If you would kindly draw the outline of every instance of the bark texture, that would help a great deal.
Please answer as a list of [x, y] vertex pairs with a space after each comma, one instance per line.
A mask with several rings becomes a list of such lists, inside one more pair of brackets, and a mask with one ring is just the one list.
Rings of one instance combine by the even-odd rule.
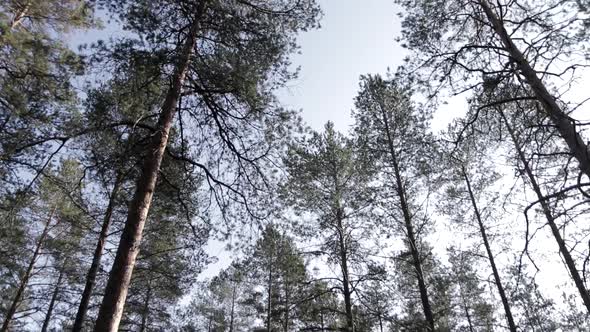
[[158, 130], [151, 141], [148, 154], [144, 161], [141, 174], [138, 180], [134, 197], [130, 205], [126, 222], [107, 284], [104, 297], [100, 308], [95, 327], [96, 332], [113, 332], [117, 330], [121, 319], [131, 277], [140, 246], [143, 230], [151, 203], [162, 159], [167, 145], [169, 133], [173, 120], [178, 100], [181, 94], [182, 86], [189, 67], [190, 59], [195, 47], [199, 26], [199, 21], [205, 9], [205, 0], [202, 0], [191, 26], [189, 32], [180, 52], [175, 72], [172, 78], [172, 83], [162, 107], [158, 124]]

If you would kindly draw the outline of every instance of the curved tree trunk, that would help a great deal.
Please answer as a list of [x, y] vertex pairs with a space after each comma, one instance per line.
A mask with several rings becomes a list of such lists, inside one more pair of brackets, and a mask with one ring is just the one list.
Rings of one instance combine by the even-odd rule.
[[50, 213], [42, 232], [41, 235], [37, 241], [33, 255], [31, 259], [25, 272], [20, 281], [19, 287], [13, 299], [10, 307], [7, 313], [2, 326], [0, 330], [2, 332], [7, 332], [9, 329], [11, 321], [13, 318], [29, 280], [34, 267], [34, 265], [39, 255], [42, 246], [49, 231], [49, 227], [50, 225], [56, 210], [56, 208], [53, 208]]
[[100, 267], [100, 263], [106, 242], [112, 219], [112, 214], [115, 206], [116, 198], [122, 182], [122, 175], [117, 175], [114, 186], [111, 192], [107, 208], [105, 212], [101, 229], [96, 247], [94, 253], [92, 262], [89, 270], [86, 276], [86, 281], [72, 330], [72, 332], [77, 332], [81, 331], [83, 326], [90, 301], [97, 274]]
[[520, 160], [523, 164], [525, 172], [541, 205], [542, 209], [552, 233], [559, 247], [559, 251], [563, 258], [569, 271], [570, 275], [578, 290], [585, 306], [590, 314], [590, 295], [584, 284], [579, 272], [575, 265], [575, 262], [566, 246], [565, 242], [560, 234], [559, 229], [551, 212], [551, 210], [531, 169], [512, 127], [502, 111], [503, 110], [499, 110], [500, 114], [506, 125], [511, 138], [516, 149]]
[[578, 161], [580, 170], [590, 178], [590, 152], [587, 145], [577, 131], [575, 123], [561, 108], [550, 93], [529, 62], [515, 44], [505, 28], [502, 21], [498, 18], [491, 8], [486, 0], [479, 0], [479, 3], [497, 35], [501, 39], [505, 49], [516, 63], [522, 75], [531, 89], [534, 93], [537, 100], [542, 104], [545, 111], [566, 143], [571, 153]]
[[474, 196], [469, 178], [464, 167], [461, 170], [464, 178], [475, 214], [478, 224], [480, 232], [486, 251], [490, 265], [491, 266], [494, 278], [503, 306], [505, 312], [505, 316], [508, 322], [509, 328], [511, 332], [516, 332], [517, 330], [514, 321], [509, 303], [496, 266], [495, 261], [488, 239], [484, 225]]
[[117, 330], [121, 319], [131, 277], [137, 256], [139, 252], [142, 235], [157, 180], [161, 162], [167, 145], [169, 133], [171, 128], [178, 100], [181, 94], [182, 86], [189, 67], [190, 58], [194, 51], [199, 27], [199, 21], [205, 10], [205, 4], [206, 0], [202, 0], [178, 58], [176, 69], [172, 79], [172, 83], [162, 107], [158, 125], [158, 131], [153, 137], [148, 148], [148, 153], [144, 161], [134, 196], [129, 208], [127, 219], [108, 280], [103, 300], [100, 308], [95, 327], [96, 332], [113, 332]]

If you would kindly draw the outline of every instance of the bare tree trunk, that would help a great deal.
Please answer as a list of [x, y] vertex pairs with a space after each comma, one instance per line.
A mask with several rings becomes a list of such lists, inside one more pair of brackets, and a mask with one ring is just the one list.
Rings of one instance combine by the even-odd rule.
[[230, 321], [230, 325], [229, 332], [234, 332], [234, 316], [235, 300], [236, 286], [234, 283], [232, 290], [232, 300], [231, 304]]
[[587, 145], [577, 131], [575, 122], [566, 114], [562, 110], [539, 77], [526, 58], [514, 43], [504, 26], [502, 21], [498, 18], [491, 8], [486, 0], [479, 0], [479, 4], [483, 9], [496, 34], [501, 40], [506, 50], [515, 62], [526, 81], [534, 93], [536, 98], [543, 106], [545, 111], [568, 146], [571, 154], [578, 160], [580, 170], [590, 178], [590, 152]]
[[290, 309], [290, 302], [289, 304], [290, 299], [289, 282], [287, 272], [284, 276], [285, 299], [285, 305], [284, 328], [284, 332], [288, 332], [289, 326], [289, 321], [290, 317], [289, 313]]
[[352, 310], [352, 303], [350, 285], [348, 265], [348, 260], [345, 242], [345, 238], [344, 231], [342, 223], [343, 218], [341, 209], [338, 207], [337, 214], [337, 224], [339, 240], [340, 262], [343, 278], [342, 282], [343, 286], [343, 293], [345, 305], [346, 321], [346, 332], [354, 332], [354, 322]]
[[72, 332], [78, 332], [82, 330], [85, 318], [87, 312], [96, 278], [98, 271], [100, 267], [100, 263], [108, 235], [108, 231], [112, 220], [112, 215], [115, 205], [118, 192], [123, 178], [122, 174], [118, 174], [111, 192], [107, 208], [105, 212], [101, 229], [96, 247], [94, 253], [92, 262], [89, 270], [86, 276], [85, 288], [84, 288], [76, 316], [73, 326]]
[[41, 332], [46, 332], [49, 326], [57, 297], [60, 289], [63, 276], [64, 272], [63, 271], [65, 266], [65, 262], [60, 271], [56, 286], [55, 286], [49, 305], [48, 310], [45, 317], [44, 322], [41, 329]]
[[584, 284], [577, 268], [576, 268], [574, 260], [566, 246], [565, 242], [561, 236], [559, 229], [551, 212], [551, 210], [540, 188], [525, 156], [521, 146], [517, 139], [513, 129], [501, 109], [499, 111], [506, 125], [520, 160], [523, 164], [525, 172], [541, 205], [544, 214], [547, 220], [548, 224], [557, 243], [561, 254], [564, 260], [572, 278], [579, 292], [585, 306], [590, 314], [590, 295]]
[[0, 330], [2, 332], [7, 332], [9, 329], [12, 318], [13, 318], [27, 285], [36, 261], [39, 255], [42, 246], [49, 231], [49, 227], [50, 225], [56, 210], [56, 208], [53, 208], [50, 213], [43, 230], [38, 240], [32, 257], [25, 272], [20, 281], [19, 287], [14, 297], [10, 307], [7, 313], [1, 329]]
[[141, 174], [138, 180], [133, 200], [129, 208], [127, 219], [108, 280], [103, 300], [100, 308], [95, 327], [96, 332], [114, 332], [118, 329], [124, 306], [132, 273], [139, 250], [143, 231], [157, 180], [161, 162], [167, 145], [169, 133], [173, 120], [177, 103], [181, 93], [182, 87], [196, 42], [200, 19], [203, 14], [206, 0], [202, 0], [196, 14], [179, 56], [175, 72], [172, 78], [172, 83], [162, 107], [158, 125], [158, 131], [154, 136], [148, 148], [149, 152], [144, 161]]
[[393, 140], [388, 119], [384, 107], [380, 103], [380, 107], [387, 137], [387, 141], [391, 159], [393, 165], [396, 184], [396, 192], [400, 200], [401, 209], [402, 211], [413, 263], [418, 281], [418, 285], [424, 314], [430, 331], [434, 331], [435, 327], [434, 317], [429, 299], [427, 286], [426, 285], [422, 268], [422, 264], [417, 246], [416, 239], [412, 223], [411, 215], [409, 210], [409, 206], [406, 199], [406, 195], [398, 162], [397, 157], [393, 143]]
[[463, 308], [465, 312], [469, 327], [469, 331], [472, 332], [474, 332], [473, 324], [471, 318], [471, 316], [469, 312], [469, 309], [466, 302], [463, 294], [461, 294], [461, 298], [463, 303]]
[[149, 303], [151, 299], [151, 290], [152, 292], [151, 285], [151, 281], [152, 280], [148, 281], [148, 287], [146, 297], [142, 311], [142, 319], [140, 328], [140, 332], [142, 332], [146, 331], [148, 325], [149, 315]]
[[484, 225], [474, 196], [469, 178], [464, 167], [462, 165], [462, 174], [466, 183], [471, 202], [473, 207], [478, 224], [480, 232], [492, 270], [494, 278], [504, 309], [506, 318], [511, 332], [515, 332], [517, 331], [507, 297], [498, 272], [488, 239]]
[[271, 330], [271, 321], [272, 301], [272, 277], [273, 279], [272, 272], [272, 257], [273, 253], [272, 252], [273, 248], [271, 248], [270, 259], [268, 269], [268, 290], [267, 311], [267, 331], [270, 332]]

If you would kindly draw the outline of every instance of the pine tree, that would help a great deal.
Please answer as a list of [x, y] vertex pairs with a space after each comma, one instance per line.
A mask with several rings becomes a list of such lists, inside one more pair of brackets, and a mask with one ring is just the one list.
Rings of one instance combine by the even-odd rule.
[[[570, 155], [577, 160], [581, 172], [590, 177], [590, 156], [587, 144], [580, 131], [581, 123], [572, 118], [566, 103], [559, 98], [560, 92], [551, 87], [551, 75], [570, 81], [574, 80], [574, 74], [569, 75], [569, 71], [586, 60], [572, 56], [584, 48], [584, 38], [579, 33], [580, 12], [573, 1], [535, 1], [519, 0], [504, 4], [487, 0], [423, 1], [399, 0], [395, 1], [404, 7], [405, 13], [402, 24], [404, 45], [414, 51], [416, 61], [423, 68], [428, 68], [428, 82], [424, 82], [434, 94], [444, 86], [451, 83], [453, 91], [470, 91], [476, 88], [493, 89], [499, 85], [515, 80], [524, 84], [530, 93], [525, 96], [497, 100], [490, 104], [482, 105], [481, 110], [503, 104], [508, 104], [524, 100], [533, 100], [540, 106], [535, 109], [538, 114], [548, 118], [564, 142]], [[568, 64], [568, 71], [555, 64], [562, 61]], [[535, 47], [539, 43], [544, 44], [541, 48]]]
[[352, 295], [354, 290], [353, 265], [359, 264], [358, 258], [362, 255], [362, 238], [371, 233], [369, 224], [361, 222], [366, 218], [372, 195], [372, 189], [370, 185], [371, 162], [355, 149], [351, 141], [334, 130], [333, 123], [326, 124], [324, 133], [313, 133], [310, 138], [291, 148], [285, 162], [289, 177], [284, 187], [284, 195], [289, 205], [300, 213], [305, 212], [313, 214], [317, 221], [308, 231], [319, 230], [322, 235], [321, 251], [327, 255], [329, 262], [334, 262], [339, 268], [340, 275], [338, 279], [344, 299], [344, 309], [346, 320], [346, 331], [354, 332], [353, 303]]
[[[294, 34], [314, 25], [318, 11], [314, 1], [299, 2], [292, 7], [279, 1], [264, 4], [244, 1], [222, 2], [186, 0], [149, 2], [143, 1], [100, 1], [115, 15], [119, 16], [131, 35], [137, 38], [121, 45], [127, 50], [149, 48], [162, 55], [157, 64], [163, 69], [173, 68], [168, 87], [160, 109], [156, 132], [148, 146], [134, 196], [109, 279], [95, 329], [99, 331], [112, 331], [118, 326], [156, 183], [158, 173], [177, 111], [191, 117], [191, 135], [183, 135], [187, 122], [178, 117], [178, 127], [184, 139], [192, 137], [192, 153], [197, 155], [192, 159], [184, 150], [180, 158], [188, 162], [204, 175], [212, 188], [225, 192], [216, 194], [215, 199], [224, 212], [228, 201], [234, 201], [250, 210], [245, 192], [234, 187], [240, 185], [256, 193], [259, 185], [266, 184], [261, 169], [278, 137], [289, 131], [294, 114], [272, 106], [272, 90], [291, 76], [286, 70], [287, 56], [294, 46]], [[216, 170], [224, 170], [220, 179]]]
[[428, 142], [433, 140], [427, 131], [429, 113], [424, 110], [418, 111], [411, 100], [411, 91], [407, 87], [410, 82], [404, 82], [402, 77], [384, 80], [379, 75], [371, 76], [361, 76], [361, 89], [355, 101], [356, 108], [353, 114], [355, 121], [354, 129], [357, 139], [370, 154], [374, 155], [380, 169], [380, 179], [384, 184], [381, 205], [391, 219], [398, 221], [402, 225], [396, 226], [405, 237], [404, 241], [411, 259], [412, 269], [415, 276], [427, 325], [430, 330], [435, 330], [435, 319], [427, 283], [428, 276], [424, 274], [423, 264], [425, 259], [422, 247], [425, 243], [421, 240], [428, 221], [426, 216], [416, 203], [422, 190], [433, 184], [427, 180], [430, 171], [429, 158], [436, 156], [436, 149]]

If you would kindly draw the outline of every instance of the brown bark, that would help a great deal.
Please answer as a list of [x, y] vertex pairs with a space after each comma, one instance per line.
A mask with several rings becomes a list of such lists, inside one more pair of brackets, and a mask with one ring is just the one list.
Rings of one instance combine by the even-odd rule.
[[56, 286], [55, 286], [49, 305], [41, 330], [41, 332], [46, 332], [49, 326], [51, 319], [56, 300], [60, 289], [63, 276], [64, 273], [63, 270], [65, 266], [65, 262], [64, 265], [60, 271]]
[[522, 52], [519, 50], [506, 30], [502, 22], [493, 11], [486, 0], [479, 0], [479, 3], [497, 35], [501, 39], [505, 49], [510, 55], [531, 89], [534, 93], [537, 100], [542, 104], [545, 111], [555, 126], [560, 135], [565, 141], [571, 153], [578, 161], [580, 170], [590, 178], [590, 152], [587, 145], [577, 131], [575, 123], [560, 107], [553, 96], [549, 92], [546, 87]]
[[122, 233], [117, 252], [109, 277], [95, 327], [95, 331], [102, 332], [113, 332], [117, 330], [121, 319], [131, 277], [137, 256], [139, 252], [142, 235], [157, 180], [161, 162], [165, 151], [177, 104], [195, 46], [199, 27], [199, 21], [205, 9], [204, 7], [206, 0], [202, 0], [192, 23], [187, 37], [178, 58], [178, 62], [172, 79], [172, 83], [162, 107], [158, 125], [158, 131], [153, 137], [148, 149], [149, 152], [144, 161], [141, 174], [138, 180], [134, 197], [130, 205], [126, 223]]
[[13, 318], [25, 290], [34, 267], [34, 265], [39, 255], [42, 246], [49, 231], [50, 225], [56, 210], [56, 208], [53, 208], [50, 213], [43, 230], [36, 244], [35, 249], [27, 268], [25, 272], [20, 281], [19, 287], [14, 297], [10, 307], [7, 313], [1, 329], [0, 330], [2, 332], [7, 332], [9, 329], [11, 321]]
[[509, 122], [502, 111], [500, 109], [499, 111], [505, 123], [516, 150], [519, 158], [522, 163], [530, 183], [541, 205], [542, 209], [552, 233], [559, 247], [559, 251], [563, 258], [570, 273], [570, 275], [578, 290], [585, 306], [590, 314], [590, 295], [584, 284], [579, 272], [575, 265], [575, 263], [560, 233], [550, 208], [531, 168], [518, 141], [515, 133]]
[[416, 239], [412, 223], [412, 219], [407, 201], [397, 157], [393, 143], [393, 139], [389, 124], [389, 120], [386, 115], [385, 108], [380, 103], [380, 107], [385, 128], [390, 156], [393, 167], [396, 184], [396, 192], [400, 200], [400, 204], [403, 215], [406, 230], [413, 263], [416, 273], [423, 311], [430, 330], [434, 332], [435, 326], [434, 317], [429, 299], [427, 287], [424, 278], [420, 256], [416, 243]]
[[96, 278], [100, 267], [100, 263], [107, 238], [112, 219], [112, 214], [115, 206], [116, 198], [122, 182], [122, 175], [117, 175], [114, 186], [111, 192], [107, 208], [105, 212], [101, 229], [90, 268], [86, 276], [86, 281], [72, 330], [74, 332], [78, 332], [82, 330], [85, 318], [87, 312]]
[[495, 261], [481, 216], [474, 195], [468, 175], [464, 167], [462, 167], [462, 172], [468, 191], [478, 224], [480, 232], [486, 251], [493, 274], [496, 286], [500, 295], [503, 306], [505, 312], [505, 316], [508, 322], [509, 328], [511, 332], [515, 332], [517, 331], [512, 314], [509, 303], [496, 266]]

